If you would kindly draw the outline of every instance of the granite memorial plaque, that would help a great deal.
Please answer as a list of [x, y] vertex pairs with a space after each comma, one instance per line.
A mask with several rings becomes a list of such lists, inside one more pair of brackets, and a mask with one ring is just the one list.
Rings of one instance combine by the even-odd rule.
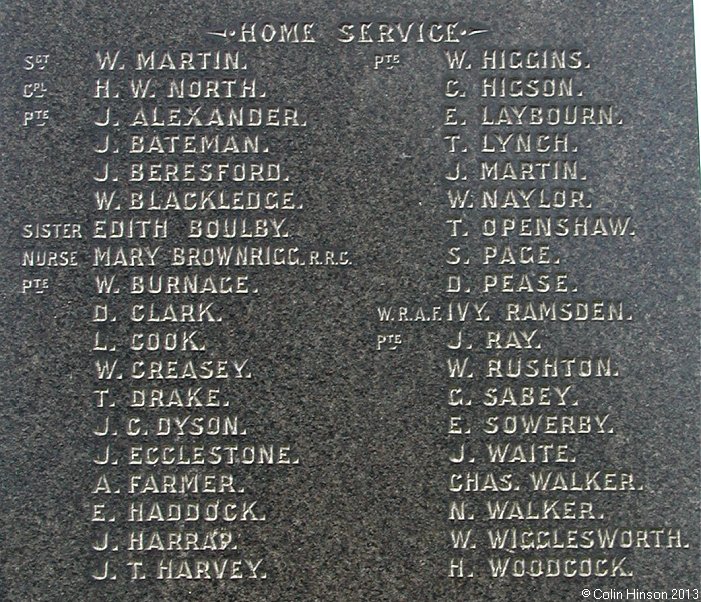
[[0, 267], [2, 329], [0, 599], [12, 602], [534, 601], [700, 599], [699, 238], [699, 165], [691, 3], [678, 0], [492, 0], [424, 2], [226, 1], [5, 0], [0, 8], [2, 179]]

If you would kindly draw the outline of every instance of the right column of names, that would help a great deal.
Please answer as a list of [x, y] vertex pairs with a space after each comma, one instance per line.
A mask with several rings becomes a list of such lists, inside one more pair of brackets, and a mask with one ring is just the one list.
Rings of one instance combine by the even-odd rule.
[[603, 159], [590, 151], [625, 126], [617, 105], [590, 97], [584, 87], [599, 73], [585, 50], [569, 48], [484, 48], [446, 52], [442, 136], [447, 154], [440, 211], [445, 215], [445, 289], [438, 319], [445, 328], [445, 412], [448, 440], [447, 483], [450, 499], [446, 513], [450, 558], [446, 574], [455, 579], [476, 577], [539, 578], [604, 577], [628, 580], [635, 575], [635, 557], [645, 551], [689, 547], [683, 533], [672, 525], [638, 524], [619, 509], [629, 506], [645, 487], [632, 471], [620, 468], [641, 459], [621, 455], [612, 466], [612, 451], [627, 440], [615, 413], [628, 352], [615, 343], [618, 333], [636, 320], [631, 303], [614, 290], [594, 289], [597, 271], [623, 269], [624, 264], [598, 265], [586, 257], [612, 258], [637, 240], [635, 216], [618, 210], [617, 199], [597, 199], [596, 162]]

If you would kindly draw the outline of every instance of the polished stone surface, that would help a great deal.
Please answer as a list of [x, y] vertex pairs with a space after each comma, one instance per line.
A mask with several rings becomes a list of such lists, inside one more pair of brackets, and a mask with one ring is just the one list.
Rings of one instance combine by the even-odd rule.
[[[3, 213], [0, 237], [4, 393], [0, 407], [0, 560], [0, 599], [11, 601], [270, 601], [579, 600], [582, 588], [658, 590], [699, 587], [699, 416], [698, 411], [699, 181], [691, 7], [689, 2], [597, 1], [390, 2], [254, 1], [35, 2], [9, 0], [0, 9]], [[93, 97], [96, 49], [230, 49], [226, 40], [206, 34], [246, 19], [303, 19], [318, 23], [317, 45], [251, 44], [237, 46], [275, 103], [296, 105], [309, 122], [305, 128], [278, 128], [265, 134], [273, 156], [282, 160], [304, 208], [289, 215], [290, 226], [304, 248], [351, 250], [353, 267], [321, 269], [258, 268], [247, 271], [260, 292], [220, 303], [223, 322], [197, 325], [212, 357], [249, 357], [256, 373], [251, 383], [226, 382], [226, 394], [257, 442], [291, 443], [300, 460], [299, 466], [245, 467], [236, 474], [268, 513], [265, 523], [233, 523], [246, 556], [265, 558], [267, 580], [129, 580], [125, 520], [116, 521], [118, 580], [93, 581], [101, 556], [90, 547], [98, 533], [90, 519], [100, 441], [92, 432], [106, 415], [95, 407], [93, 304], [99, 303], [91, 267], [93, 240], [57, 241], [45, 248], [77, 250], [82, 267], [50, 270], [51, 288], [45, 295], [20, 294], [20, 277], [45, 271], [20, 273], [21, 225], [33, 221], [75, 222], [89, 230], [96, 215], [93, 198], [99, 104]], [[441, 45], [410, 43], [397, 48], [402, 64], [390, 72], [373, 71], [373, 57], [384, 45], [337, 42], [337, 23], [383, 17], [423, 20], [458, 19], [486, 32], [469, 40], [470, 52], [485, 48], [583, 48], [592, 68], [575, 75], [588, 103], [613, 103], [624, 121], [621, 127], [573, 129], [597, 215], [633, 215], [636, 236], [549, 240], [578, 289], [568, 299], [623, 300], [634, 318], [630, 322], [542, 323], [515, 325], [543, 329], [538, 338], [550, 356], [612, 355], [622, 375], [614, 379], [580, 379], [575, 414], [610, 414], [614, 434], [544, 437], [537, 442], [570, 443], [577, 452], [576, 469], [632, 472], [642, 491], [574, 493], [572, 499], [594, 502], [604, 520], [574, 522], [578, 528], [680, 529], [690, 548], [615, 550], [628, 556], [634, 578], [491, 578], [486, 565], [488, 520], [477, 518], [478, 547], [467, 554], [480, 573], [470, 580], [446, 577], [451, 557], [448, 479], [455, 440], [448, 435], [446, 343], [457, 331], [447, 322], [391, 325], [405, 340], [398, 352], [376, 353], [377, 305], [445, 305], [446, 250], [449, 245], [444, 175], [448, 166], [442, 94], [448, 74]], [[132, 357], [127, 340], [140, 326], [127, 318], [133, 299], [123, 293], [110, 301], [121, 318], [111, 329], [120, 362]], [[22, 98], [23, 85], [35, 76], [22, 68], [25, 55], [49, 53], [45, 75], [50, 91], [42, 101]], [[469, 159], [475, 167], [479, 137], [476, 69], [466, 73]], [[115, 383], [118, 403], [110, 415], [121, 425], [116, 450], [133, 443], [120, 421], [131, 414], [125, 407], [127, 382]], [[51, 111], [46, 127], [20, 127], [20, 117], [29, 105]], [[183, 224], [175, 225], [166, 245], [187, 244]], [[487, 326], [474, 322], [466, 330], [479, 342]], [[538, 521], [538, 528], [574, 528], [563, 521]], [[126, 514], [126, 497], [115, 494], [112, 504]], [[570, 551], [548, 550], [537, 555], [563, 559]], [[512, 104], [548, 104], [541, 99], [508, 100]], [[479, 492], [465, 498], [480, 505], [489, 495]], [[124, 487], [125, 461], [113, 470]], [[512, 297], [475, 294], [462, 301]], [[522, 480], [530, 468], [519, 465], [512, 470]], [[140, 269], [107, 270], [102, 272], [135, 275]], [[475, 229], [486, 213], [469, 215]], [[478, 361], [494, 354], [476, 350]], [[511, 236], [514, 245], [533, 241]], [[547, 384], [523, 379], [517, 385]]]

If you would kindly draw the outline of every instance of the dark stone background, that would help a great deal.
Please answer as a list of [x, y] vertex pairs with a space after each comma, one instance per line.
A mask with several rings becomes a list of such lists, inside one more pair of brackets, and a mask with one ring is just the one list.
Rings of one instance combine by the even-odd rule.
[[[698, 161], [691, 7], [689, 2], [527, 0], [478, 2], [210, 2], [53, 1], [45, 2], [6, 1], [0, 8], [2, 165], [3, 182], [0, 260], [3, 394], [0, 400], [0, 599], [14, 602], [111, 600], [140, 601], [268, 601], [579, 600], [582, 587], [662, 589], [699, 586], [698, 249]], [[242, 51], [278, 101], [299, 104], [309, 115], [310, 128], [290, 133], [297, 150], [284, 159], [305, 202], [305, 236], [319, 244], [352, 249], [356, 265], [351, 270], [269, 271], [261, 275], [262, 295], [233, 303], [227, 332], [211, 332], [223, 349], [245, 349], [260, 367], [259, 378], [247, 392], [243, 415], [260, 438], [294, 441], [303, 462], [296, 470], [258, 470], [252, 482], [256, 497], [267, 502], [269, 523], [245, 531], [252, 540], [248, 549], [265, 549], [270, 578], [263, 582], [92, 582], [88, 576], [94, 565], [88, 509], [94, 447], [90, 308], [95, 296], [91, 270], [60, 270], [48, 297], [18, 293], [19, 224], [30, 218], [90, 221], [94, 101], [90, 97], [96, 48], [205, 48], [204, 28], [253, 17], [308, 18], [321, 24], [320, 42], [315, 49], [248, 45]], [[369, 57], [375, 48], [333, 42], [335, 24], [350, 17], [459, 18], [486, 26], [492, 31], [483, 43], [496, 47], [582, 47], [594, 66], [585, 76], [587, 99], [614, 102], [626, 119], [625, 127], [577, 133], [598, 209], [633, 213], [639, 234], [632, 242], [600, 239], [564, 242], [559, 250], [585, 297], [623, 298], [635, 309], [635, 322], [548, 329], [550, 349], [566, 353], [608, 351], [621, 362], [623, 377], [613, 383], [584, 385], [592, 407], [611, 411], [618, 431], [607, 440], [584, 440], [578, 466], [633, 469], [645, 492], [601, 497], [611, 525], [680, 527], [693, 545], [688, 551], [633, 551], [635, 579], [620, 583], [579, 579], [446, 580], [449, 550], [446, 493], [444, 334], [433, 328], [407, 327], [411, 341], [396, 356], [373, 353], [377, 303], [437, 300], [443, 283], [446, 213], [439, 182], [446, 162], [441, 130], [442, 49], [427, 45], [402, 48], [403, 66], [392, 74], [372, 73]], [[18, 127], [24, 51], [50, 52], [51, 124], [42, 130]]]

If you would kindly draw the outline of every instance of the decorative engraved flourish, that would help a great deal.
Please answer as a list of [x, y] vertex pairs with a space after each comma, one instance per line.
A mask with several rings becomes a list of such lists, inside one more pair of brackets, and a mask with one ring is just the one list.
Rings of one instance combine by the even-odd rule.
[[475, 29], [477, 30], [472, 30], [466, 35], [471, 36], [478, 35], [480, 34], [487, 33], [490, 31], [487, 29]]

